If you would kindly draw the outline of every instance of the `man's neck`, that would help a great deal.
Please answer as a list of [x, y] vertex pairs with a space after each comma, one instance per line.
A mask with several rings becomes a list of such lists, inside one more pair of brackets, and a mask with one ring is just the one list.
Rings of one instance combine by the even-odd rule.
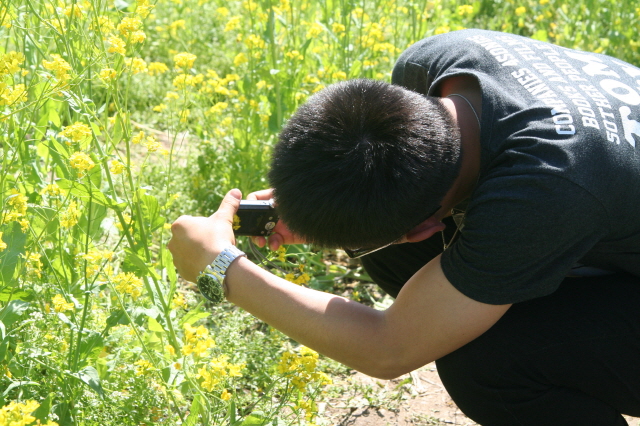
[[450, 113], [460, 132], [462, 161], [460, 173], [442, 202], [443, 209], [445, 214], [454, 206], [471, 195], [476, 185], [480, 169], [480, 158], [481, 154], [480, 141], [480, 127], [478, 122], [482, 113], [482, 95], [477, 82], [473, 77], [463, 76], [448, 79], [443, 82], [440, 89], [441, 103]]

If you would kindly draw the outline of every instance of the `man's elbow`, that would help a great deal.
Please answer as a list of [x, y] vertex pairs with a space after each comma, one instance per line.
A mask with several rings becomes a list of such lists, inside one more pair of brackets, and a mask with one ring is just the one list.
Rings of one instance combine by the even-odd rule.
[[391, 351], [381, 355], [369, 366], [366, 371], [361, 370], [361, 372], [372, 377], [384, 380], [392, 380], [409, 373], [434, 360], [427, 359], [427, 357], [418, 359], [409, 359], [405, 358], [407, 352], [401, 351]]

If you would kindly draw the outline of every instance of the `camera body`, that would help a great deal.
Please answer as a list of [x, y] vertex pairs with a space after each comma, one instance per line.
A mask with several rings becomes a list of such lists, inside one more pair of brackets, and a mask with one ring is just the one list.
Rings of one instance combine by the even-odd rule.
[[241, 200], [239, 209], [234, 217], [233, 226], [234, 234], [241, 236], [267, 236], [271, 234], [278, 220], [278, 216], [272, 200]]

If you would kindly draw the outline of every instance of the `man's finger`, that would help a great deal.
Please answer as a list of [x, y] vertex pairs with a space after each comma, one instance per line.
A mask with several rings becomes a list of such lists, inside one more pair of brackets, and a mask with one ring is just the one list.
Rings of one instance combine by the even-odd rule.
[[273, 189], [263, 189], [265, 190], [256, 191], [251, 193], [247, 196], [247, 200], [268, 200], [272, 198], [273, 193]]
[[242, 198], [242, 192], [238, 189], [233, 189], [229, 191], [223, 199], [220, 206], [218, 210], [214, 215], [227, 219], [231, 224], [233, 221], [233, 217], [236, 213], [240, 205], [240, 201]]

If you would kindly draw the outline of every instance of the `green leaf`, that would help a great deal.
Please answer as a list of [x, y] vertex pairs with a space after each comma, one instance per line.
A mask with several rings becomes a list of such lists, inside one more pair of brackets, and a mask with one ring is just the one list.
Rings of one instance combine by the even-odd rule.
[[31, 303], [20, 300], [11, 300], [0, 312], [0, 319], [8, 328], [14, 322], [21, 317]]
[[203, 398], [200, 394], [196, 394], [192, 402], [190, 409], [190, 413], [189, 415], [183, 424], [185, 426], [195, 426], [198, 422], [200, 414], [203, 412], [202, 400]]
[[185, 323], [191, 325], [199, 320], [207, 317], [211, 315], [209, 312], [204, 312], [200, 310], [200, 305], [194, 309], [190, 310], [179, 322], [182, 327]]
[[174, 290], [177, 282], [177, 275], [176, 271], [170, 251], [164, 246], [161, 249], [162, 266], [166, 269], [167, 277], [171, 286], [171, 289]]
[[5, 287], [0, 290], [0, 302], [6, 302], [10, 300], [20, 300], [28, 302], [33, 300], [34, 296], [33, 292], [29, 290], [20, 290], [15, 287]]
[[40, 404], [40, 406], [31, 414], [38, 420], [44, 423], [49, 415], [51, 408], [53, 398], [55, 394], [54, 393], [50, 393], [47, 398], [44, 399]]
[[10, 391], [21, 386], [28, 385], [32, 385], [39, 386], [40, 384], [36, 382], [30, 381], [18, 381], [10, 384], [7, 388], [3, 393], [2, 396], [5, 397], [9, 394]]
[[41, 229], [45, 229], [47, 235], [55, 235], [58, 229], [59, 224], [58, 215], [58, 211], [54, 208], [38, 206], [29, 207], [29, 212], [32, 213], [31, 218], [31, 224], [32, 228], [40, 230]]
[[128, 317], [123, 310], [117, 310], [112, 312], [109, 316], [106, 321], [106, 329], [114, 327], [117, 325], [128, 325], [130, 322]]
[[101, 226], [102, 222], [107, 216], [107, 207], [101, 204], [93, 203], [90, 209], [86, 208], [79, 220], [78, 226], [84, 233], [88, 233], [93, 242], [99, 240], [103, 233], [103, 229]]
[[138, 191], [138, 198], [140, 202], [146, 232], [152, 232], [163, 226], [165, 221], [164, 217], [160, 216], [160, 207], [157, 199], [155, 196], [147, 195], [145, 189], [141, 188]]
[[21, 256], [25, 254], [25, 250], [26, 234], [22, 232], [20, 224], [16, 221], [4, 226], [0, 226], [0, 231], [3, 231], [2, 240], [8, 247], [0, 253], [0, 282], [10, 286], [14, 286], [18, 282], [14, 277], [16, 267], [20, 260]]
[[162, 326], [157, 320], [151, 317], [148, 317], [148, 327], [149, 331], [166, 333], [165, 329]]
[[101, 351], [104, 346], [104, 341], [101, 335], [94, 331], [88, 331], [89, 335], [83, 337], [79, 346], [80, 355], [80, 359], [84, 360], [88, 358], [96, 357]]
[[105, 396], [97, 370], [91, 366], [87, 366], [81, 370], [77, 373], [71, 373], [72, 376], [77, 378], [87, 385], [93, 390], [101, 397]]
[[60, 188], [67, 190], [73, 195], [86, 202], [88, 201], [92, 201], [101, 205], [118, 210], [122, 210], [126, 207], [126, 203], [119, 203], [115, 200], [106, 196], [101, 190], [91, 184], [90, 181], [81, 182], [73, 181], [66, 179], [58, 179], [56, 182]]
[[247, 416], [241, 424], [242, 426], [265, 425], [268, 421], [269, 423], [269, 418], [265, 416], [263, 412], [257, 411], [253, 412]]

